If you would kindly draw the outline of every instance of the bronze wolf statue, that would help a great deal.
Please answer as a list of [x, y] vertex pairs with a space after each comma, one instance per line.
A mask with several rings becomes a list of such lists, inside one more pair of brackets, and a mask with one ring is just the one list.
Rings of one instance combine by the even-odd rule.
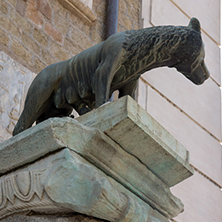
[[204, 48], [201, 36], [201, 30], [199, 21], [195, 18], [192, 18], [188, 26], [164, 26], [154, 27], [138, 30], [127, 31], [115, 34], [110, 37], [106, 40], [78, 54], [71, 59], [48, 66], [39, 73], [33, 81], [28, 91], [25, 103], [24, 109], [13, 132], [13, 136], [32, 126], [34, 122], [38, 123], [51, 117], [62, 116], [67, 116], [71, 114], [73, 108], [81, 115], [91, 110], [100, 106], [109, 100], [110, 96], [115, 90], [119, 90], [119, 97], [126, 95], [134, 96], [138, 80], [141, 74], [154, 68], [165, 66], [174, 67], [186, 77], [196, 84], [201, 84], [210, 76], [204, 62]]

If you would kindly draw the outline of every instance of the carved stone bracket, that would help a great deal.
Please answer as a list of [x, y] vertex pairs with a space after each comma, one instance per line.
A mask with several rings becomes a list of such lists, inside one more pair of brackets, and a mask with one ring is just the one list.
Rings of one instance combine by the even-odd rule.
[[1, 177], [0, 182], [0, 218], [19, 212], [30, 211], [50, 213], [54, 211], [57, 212], [77, 212], [98, 218], [104, 219], [110, 221], [130, 221], [134, 222], [143, 221], [150, 221], [155, 212], [146, 204], [142, 201], [139, 201], [124, 188], [122, 186], [114, 184], [111, 179], [102, 172], [74, 152], [66, 148], [23, 169], [12, 173], [6, 176]]
[[172, 194], [169, 187], [191, 176], [193, 171], [188, 161], [188, 151], [151, 117], [130, 97], [124, 97], [114, 102], [105, 105], [81, 117], [76, 120], [68, 117], [64, 118], [51, 118], [1, 143], [0, 148], [0, 218], [6, 217], [12, 214], [30, 211], [47, 213], [58, 212], [69, 213], [76, 212], [110, 221], [153, 222], [166, 222], [170, 218], [177, 216], [183, 209], [183, 203]]
[[76, 13], [85, 19], [90, 23], [92, 23], [96, 21], [96, 17], [91, 8], [83, 2], [80, 0], [59, 0], [60, 4], [65, 8], [68, 10]]

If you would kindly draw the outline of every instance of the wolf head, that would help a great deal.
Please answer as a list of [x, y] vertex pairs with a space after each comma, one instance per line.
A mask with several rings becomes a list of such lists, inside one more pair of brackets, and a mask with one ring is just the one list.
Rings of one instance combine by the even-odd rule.
[[[205, 54], [204, 45], [202, 41], [201, 34], [201, 28], [198, 19], [194, 18], [192, 18], [189, 23], [188, 27], [190, 31], [186, 39], [188, 39], [187, 40], [186, 44], [183, 44], [178, 48], [177, 53], [177, 64], [173, 66], [186, 77], [194, 83], [198, 85], [202, 84], [205, 80], [209, 78], [210, 74], [205, 64], [204, 60]], [[191, 55], [190, 54], [191, 50], [192, 51], [192, 55], [187, 58], [187, 54]], [[185, 53], [188, 52], [189, 50], [189, 53]]]

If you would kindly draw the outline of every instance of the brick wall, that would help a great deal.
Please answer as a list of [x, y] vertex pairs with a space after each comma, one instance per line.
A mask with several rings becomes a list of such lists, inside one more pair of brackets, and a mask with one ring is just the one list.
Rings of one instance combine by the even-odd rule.
[[[24, 65], [33, 72], [37, 73], [45, 67], [50, 64], [67, 59], [87, 48], [88, 48], [104, 40], [105, 31], [106, 3], [108, 1], [100, 0], [94, 0], [92, 9], [98, 20], [91, 25], [75, 14], [67, 10], [56, 0], [1, 0], [0, 5], [0, 49], [5, 52], [17, 61]], [[120, 0], [119, 9], [118, 31], [130, 29], [138, 29], [140, 26], [140, 2], [131, 0]]]

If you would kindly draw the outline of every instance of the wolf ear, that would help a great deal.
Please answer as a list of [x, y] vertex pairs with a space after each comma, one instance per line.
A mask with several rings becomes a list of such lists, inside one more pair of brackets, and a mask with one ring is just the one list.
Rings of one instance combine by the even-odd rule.
[[201, 32], [201, 29], [199, 20], [196, 18], [191, 18], [190, 22], [189, 23], [188, 27], [190, 27], [197, 31], [197, 32]]

